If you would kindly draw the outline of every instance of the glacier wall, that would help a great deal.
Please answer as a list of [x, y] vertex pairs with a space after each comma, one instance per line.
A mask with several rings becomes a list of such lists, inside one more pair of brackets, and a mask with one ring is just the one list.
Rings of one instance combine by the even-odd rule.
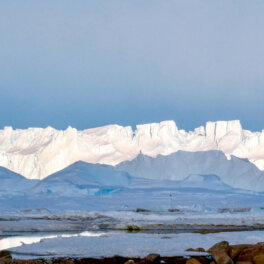
[[164, 155], [168, 155], [179, 150], [189, 151], [193, 152], [197, 151], [220, 150], [224, 152], [228, 158], [232, 155], [241, 158], [247, 158], [261, 170], [264, 170], [264, 130], [261, 132], [252, 132], [248, 130], [243, 130], [239, 120], [227, 121], [207, 122], [205, 126], [199, 127], [189, 132], [178, 128], [174, 121], [165, 121], [157, 123], [137, 125], [135, 132], [130, 126], [125, 127], [117, 125], [111, 125], [79, 131], [69, 126], [65, 131], [55, 129], [51, 127], [43, 128], [14, 129], [7, 127], [0, 131], [0, 165], [20, 174], [30, 179], [42, 179], [49, 175], [62, 169], [79, 160], [91, 163], [95, 163], [115, 165], [123, 161], [134, 159], [139, 153], [154, 157], [159, 154]]

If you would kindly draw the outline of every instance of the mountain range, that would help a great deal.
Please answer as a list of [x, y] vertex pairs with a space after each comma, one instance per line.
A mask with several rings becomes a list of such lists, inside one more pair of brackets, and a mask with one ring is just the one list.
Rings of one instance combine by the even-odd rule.
[[80, 161], [72, 164], [64, 169], [49, 176], [41, 180], [31, 180], [0, 166], [0, 195], [29, 195], [70, 196], [97, 195], [113, 193], [130, 189], [171, 188], [196, 188], [220, 190], [243, 189], [258, 192], [264, 192], [264, 172], [260, 170], [253, 164], [246, 159], [243, 159], [232, 156], [228, 160], [223, 152], [215, 150], [193, 152], [179, 151], [166, 156], [160, 155], [154, 158], [141, 154], [131, 161], [122, 162], [115, 166], [100, 164], [93, 164]]

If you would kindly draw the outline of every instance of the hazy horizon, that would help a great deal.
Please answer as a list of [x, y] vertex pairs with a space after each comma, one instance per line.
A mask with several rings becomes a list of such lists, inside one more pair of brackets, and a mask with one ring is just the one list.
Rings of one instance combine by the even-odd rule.
[[263, 111], [264, 81], [264, 1], [223, 1], [219, 2], [205, 1], [117, 1], [51, 1], [13, 1], [1, 1], [0, 6], [0, 78], [1, 112], [0, 121], [1, 127], [8, 126], [19, 128], [52, 126], [58, 129], [64, 129], [70, 126], [82, 129], [112, 124], [129, 125], [174, 120], [179, 127], [186, 130], [191, 130], [210, 121], [240, 119], [243, 127], [255, 131], [261, 131], [264, 127]]

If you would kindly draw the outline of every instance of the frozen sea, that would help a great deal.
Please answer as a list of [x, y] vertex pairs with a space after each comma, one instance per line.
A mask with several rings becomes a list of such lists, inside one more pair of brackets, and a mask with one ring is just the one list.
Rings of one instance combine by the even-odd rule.
[[7, 237], [0, 239], [0, 249], [10, 249], [14, 258], [21, 258], [58, 257], [62, 256], [73, 257], [104, 257], [118, 255], [130, 257], [136, 256], [143, 257], [151, 253], [157, 253], [163, 256], [186, 256], [194, 254], [198, 254], [184, 251], [189, 248], [195, 248], [202, 247], [206, 250], [216, 243], [222, 241], [227, 241], [231, 244], [254, 244], [259, 242], [263, 242], [264, 235], [264, 231], [251, 231], [225, 232], [204, 234], [194, 233], [139, 233], [113, 232], [91, 232], [86, 231], [74, 233], [32, 234], [17, 235]]

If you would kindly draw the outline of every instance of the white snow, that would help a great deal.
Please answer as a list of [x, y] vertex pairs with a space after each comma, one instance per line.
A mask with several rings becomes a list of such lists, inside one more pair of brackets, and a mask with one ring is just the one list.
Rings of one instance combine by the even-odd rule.
[[29, 128], [25, 130], [18, 129], [14, 130], [10, 127], [6, 127], [0, 131], [0, 165], [31, 179], [42, 179], [70, 165], [79, 160], [91, 163], [98, 163], [111, 165], [115, 165], [121, 162], [134, 159], [140, 152], [151, 157], [155, 157], [160, 154], [165, 156], [180, 150], [191, 151], [222, 150], [227, 156], [232, 155], [242, 158], [247, 158], [260, 169], [264, 171], [264, 131], [260, 132], [252, 132], [247, 130], [243, 130], [239, 121], [235, 120], [229, 121], [207, 122], [206, 126], [197, 128], [193, 131], [188, 132], [183, 130], [179, 130], [174, 121], [165, 121], [157, 123], [138, 125], [134, 132], [130, 126], [126, 127], [115, 125], [111, 125], [79, 131], [70, 127], [64, 131], [57, 130], [51, 127], [43, 128]]
[[[76, 217], [88, 212], [114, 212], [128, 212], [134, 211], [138, 208], [144, 208], [158, 213], [166, 212], [170, 209], [179, 209], [179, 214], [174, 215], [174, 220], [188, 218], [188, 214], [193, 214], [198, 219], [201, 215], [206, 219], [210, 213], [216, 217], [222, 218], [222, 209], [226, 208], [227, 212], [242, 210], [241, 221], [246, 217], [263, 216], [264, 194], [251, 191], [263, 189], [263, 172], [259, 171], [254, 165], [247, 161], [232, 157], [231, 160], [227, 160], [224, 154], [218, 151], [211, 151], [207, 152], [179, 152], [166, 156], [160, 156], [153, 158], [141, 155], [133, 161], [120, 164], [122, 170], [127, 170], [129, 174], [118, 170], [114, 167], [108, 165], [92, 164], [81, 162], [77, 162], [65, 169], [40, 181], [33, 182], [18, 175], [7, 171], [8, 184], [5, 179], [5, 174], [2, 174], [5, 192], [0, 193], [0, 216], [5, 217], [17, 216], [22, 217], [47, 217], [55, 215], [59, 218], [70, 212]], [[154, 179], [132, 177], [131, 175], [150, 177]], [[250, 188], [250, 191], [233, 187]], [[19, 192], [14, 192], [20, 185], [21, 181]], [[215, 219], [210, 219], [210, 223], [214, 223]], [[255, 223], [258, 219], [250, 221]], [[234, 220], [237, 221], [233, 215]]]
[[7, 169], [2, 167], [0, 167], [0, 198], [3, 194], [8, 196], [13, 195], [24, 194], [24, 191], [29, 189], [36, 185], [37, 181], [35, 180], [31, 180], [27, 179], [22, 176]]
[[131, 177], [128, 173], [115, 170], [114, 167], [108, 165], [92, 164], [87, 163], [83, 162], [76, 162], [68, 167], [44, 179], [34, 186], [30, 192], [35, 194], [39, 193], [46, 194], [52, 194], [58, 196], [73, 196], [71, 197], [82, 195], [101, 195], [107, 193], [113, 193], [119, 191], [121, 187], [128, 186], [131, 182]]
[[[251, 190], [260, 192], [264, 192], [264, 172], [259, 170], [256, 166], [245, 159], [242, 159], [232, 156], [228, 160], [222, 151], [211, 150], [213, 151], [191, 152], [181, 151], [165, 156], [159, 155], [154, 158], [140, 154], [137, 158], [131, 161], [125, 161], [116, 166], [119, 170], [128, 172], [131, 176], [154, 179], [165, 179], [177, 181], [183, 181], [190, 180], [190, 175], [200, 175], [200, 180], [203, 180], [204, 186], [215, 185], [221, 181], [226, 184], [232, 187]], [[218, 181], [216, 181], [216, 177], [218, 177]], [[216, 175], [213, 178], [212, 175]]]

